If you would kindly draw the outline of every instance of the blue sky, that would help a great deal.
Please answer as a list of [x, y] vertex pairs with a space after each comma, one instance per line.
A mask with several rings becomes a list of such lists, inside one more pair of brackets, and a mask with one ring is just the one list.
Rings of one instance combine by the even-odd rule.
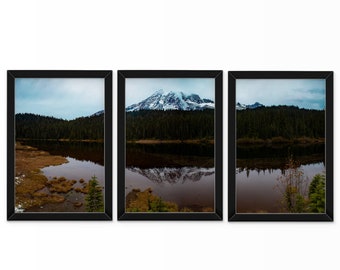
[[15, 113], [32, 113], [37, 114], [70, 120], [78, 117], [91, 115], [96, 112], [104, 109], [104, 79], [98, 78], [15, 78]]
[[236, 102], [240, 102], [242, 104], [252, 104], [256, 102], [259, 102], [266, 106], [277, 105], [292, 105], [300, 107], [298, 108], [315, 109], [319, 110], [325, 108], [325, 93], [326, 83], [324, 79], [236, 79]]
[[150, 96], [155, 92], [161, 89], [165, 91], [180, 91], [186, 94], [190, 94], [194, 93], [199, 95], [202, 98], [208, 98], [214, 101], [215, 99], [215, 79], [211, 78], [127, 78], [126, 81], [126, 107], [130, 105], [135, 104], [145, 99]]

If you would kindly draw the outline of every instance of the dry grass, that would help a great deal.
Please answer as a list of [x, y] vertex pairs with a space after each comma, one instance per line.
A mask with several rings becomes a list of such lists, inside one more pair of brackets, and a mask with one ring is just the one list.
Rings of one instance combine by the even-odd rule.
[[89, 186], [88, 183], [84, 183], [83, 181], [83, 186], [81, 189], [80, 187], [74, 188], [74, 191], [78, 193], [80, 193], [87, 194], [89, 190]]
[[63, 164], [68, 162], [67, 159], [61, 156], [51, 156], [48, 152], [39, 150], [33, 147], [25, 145], [21, 145], [18, 141], [16, 144], [16, 153], [15, 151], [16, 159], [16, 176], [26, 174], [32, 171], [36, 171], [47, 166], [53, 165], [54, 166]]
[[48, 180], [43, 174], [42, 176], [40, 169], [50, 165], [59, 165], [68, 162], [66, 158], [59, 156], [52, 156], [47, 152], [39, 150], [36, 148], [18, 143], [16, 143], [15, 162], [15, 177], [20, 180], [15, 182], [16, 200], [15, 199], [16, 206], [20, 205], [20, 207], [26, 209], [31, 207], [40, 206], [47, 203], [57, 203], [62, 202], [66, 199], [60, 195], [50, 194], [40, 191], [47, 186]]
[[178, 207], [176, 203], [164, 201], [158, 196], [152, 194], [152, 190], [153, 189], [149, 188], [141, 192], [139, 189], [134, 189], [127, 195], [126, 200], [126, 207], [127, 212], [178, 212]]
[[67, 180], [67, 179], [63, 177], [59, 177], [61, 178], [51, 180], [46, 183], [46, 185], [49, 189], [50, 192], [64, 193], [68, 193], [69, 191], [73, 190], [73, 185], [78, 181], [74, 180]]
[[253, 138], [241, 138], [237, 139], [237, 144], [240, 145], [244, 145], [253, 144], [261, 145], [282, 144], [310, 144], [325, 143], [325, 138], [317, 138], [301, 137], [292, 139], [288, 139], [280, 136], [279, 137], [275, 137], [264, 140], [265, 139]]
[[139, 189], [134, 189], [126, 195], [126, 211], [129, 212], [214, 212], [214, 209], [210, 207], [206, 207], [199, 205], [195, 205], [187, 206], [180, 208], [176, 203], [162, 200], [161, 198], [156, 195], [154, 195], [152, 190], [153, 189], [149, 188], [143, 191]]

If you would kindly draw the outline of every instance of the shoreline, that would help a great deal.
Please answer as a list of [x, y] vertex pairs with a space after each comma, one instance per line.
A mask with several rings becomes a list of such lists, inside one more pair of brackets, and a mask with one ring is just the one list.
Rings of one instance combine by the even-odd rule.
[[214, 139], [206, 139], [208, 140], [203, 139], [199, 139], [183, 140], [168, 140], [150, 139], [142, 139], [140, 140], [127, 140], [126, 143], [131, 144], [214, 144]]
[[97, 140], [89, 139], [85, 139], [81, 140], [77, 139], [39, 139], [21, 138], [17, 138], [16, 141], [44, 141], [61, 142], [91, 142], [100, 143], [104, 143], [104, 140], [102, 139]]
[[43, 194], [39, 191], [46, 187], [48, 181], [47, 177], [42, 174], [41, 169], [48, 166], [57, 166], [68, 162], [68, 160], [61, 156], [51, 156], [47, 151], [42, 151], [37, 148], [26, 145], [22, 145], [20, 142], [16, 142], [15, 146], [15, 207], [17, 212], [22, 212], [26, 209], [35, 206], [40, 206], [48, 202], [59, 202], [63, 200], [62, 196]]
[[288, 145], [291, 144], [298, 145], [319, 144], [324, 144], [326, 140], [324, 139], [326, 138], [315, 138], [303, 137], [291, 139], [287, 139], [282, 137], [274, 137], [269, 139], [249, 138], [238, 138], [236, 141], [237, 146], [241, 146], [252, 145], [260, 146], [264, 145], [269, 146], [274, 145], [272, 146], [286, 144]]
[[[19, 213], [31, 209], [39, 209], [44, 207], [44, 205], [67, 202], [66, 195], [72, 190], [86, 194], [87, 192], [87, 183], [82, 179], [78, 180], [70, 180], [63, 177], [54, 177], [51, 181], [42, 173], [41, 169], [48, 166], [56, 166], [68, 163], [68, 161], [65, 157], [57, 155], [51, 155], [50, 153], [28, 145], [23, 145], [17, 141], [15, 145], [15, 177], [14, 181], [15, 189], [15, 212]], [[72, 204], [77, 208], [82, 206], [83, 202], [77, 202]], [[74, 186], [78, 181], [81, 185], [81, 188], [74, 188]]]

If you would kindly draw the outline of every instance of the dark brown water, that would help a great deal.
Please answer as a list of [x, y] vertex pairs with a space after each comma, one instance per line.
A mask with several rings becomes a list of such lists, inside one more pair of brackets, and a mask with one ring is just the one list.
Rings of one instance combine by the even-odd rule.
[[278, 178], [282, 176], [286, 173], [286, 165], [288, 160], [288, 156], [293, 158], [295, 162], [299, 163], [298, 169], [302, 171], [304, 176], [304, 183], [307, 190], [309, 184], [314, 176], [325, 171], [324, 156], [324, 144], [318, 145], [293, 146], [271, 147], [243, 147], [237, 149], [236, 188], [236, 204], [238, 213], [279, 213], [283, 211], [282, 202], [282, 193], [279, 188], [279, 183]]
[[174, 202], [179, 206], [179, 209], [186, 207], [198, 212], [205, 208], [209, 208], [214, 209], [214, 198], [215, 176], [214, 162], [213, 157], [214, 149], [213, 145], [208, 145], [204, 146], [200, 145], [173, 144], [165, 145], [131, 145], [127, 144], [127, 161], [125, 185], [126, 189], [126, 195], [133, 189], [139, 189], [142, 191], [146, 189], [151, 188], [154, 194], [160, 197], [164, 200]]

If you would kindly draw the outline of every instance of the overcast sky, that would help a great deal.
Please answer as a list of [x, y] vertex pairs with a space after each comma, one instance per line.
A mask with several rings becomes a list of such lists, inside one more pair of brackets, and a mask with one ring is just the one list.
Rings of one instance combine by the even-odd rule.
[[150, 96], [155, 92], [161, 89], [165, 91], [178, 91], [182, 92], [186, 94], [190, 94], [194, 93], [199, 95], [202, 98], [208, 98], [214, 101], [215, 91], [215, 78], [127, 78], [126, 81], [126, 107], [140, 102]]
[[315, 109], [319, 110], [325, 108], [325, 93], [326, 83], [324, 79], [236, 79], [236, 102], [249, 105], [258, 102], [266, 106], [277, 105], [292, 105], [300, 107], [298, 108]]
[[32, 113], [47, 116], [51, 116], [68, 120], [83, 116], [88, 116], [93, 114], [100, 110], [104, 110], [104, 79], [98, 78], [69, 78], [65, 79], [61, 78], [15, 78], [15, 113]]

